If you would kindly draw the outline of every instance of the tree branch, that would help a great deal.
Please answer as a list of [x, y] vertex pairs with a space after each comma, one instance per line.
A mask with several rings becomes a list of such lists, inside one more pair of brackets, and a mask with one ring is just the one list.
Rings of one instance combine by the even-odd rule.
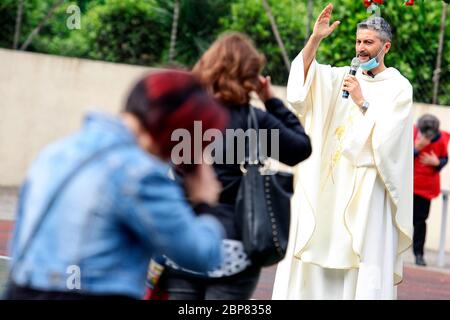
[[434, 82], [433, 95], [433, 99], [432, 103], [437, 105], [438, 101], [438, 96], [440, 76], [442, 59], [442, 55], [444, 44], [445, 26], [448, 4], [446, 3], [442, 3], [442, 8], [441, 23], [439, 41], [438, 51], [436, 63], [436, 67], [434, 71], [433, 82]]
[[267, 1], [268, 0], [262, 0], [264, 8], [265, 8], [267, 14], [275, 37], [279, 47], [285, 64], [288, 71], [289, 73], [290, 69], [290, 62], [283, 42], [279, 34], [277, 25], [271, 10], [270, 6]]
[[179, 0], [175, 0], [174, 4], [173, 19], [171, 34], [170, 48], [169, 51], [169, 63], [172, 63], [175, 57], [175, 50], [177, 38], [177, 32], [179, 16], [180, 6], [180, 2]]
[[16, 18], [15, 34], [14, 35], [13, 49], [17, 49], [20, 36], [22, 23], [23, 9], [23, 4], [24, 0], [19, 0], [18, 3]]
[[20, 50], [26, 50], [33, 40], [39, 33], [41, 29], [45, 24], [53, 15], [58, 7], [62, 5], [62, 3], [66, 0], [57, 0], [53, 5], [47, 14], [40, 22], [36, 28], [32, 31], [23, 45], [21, 46]]

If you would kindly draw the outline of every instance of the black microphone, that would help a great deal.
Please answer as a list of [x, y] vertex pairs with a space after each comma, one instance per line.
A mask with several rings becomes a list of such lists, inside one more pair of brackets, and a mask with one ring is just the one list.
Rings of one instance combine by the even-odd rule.
[[[356, 75], [357, 69], [358, 69], [360, 65], [360, 61], [356, 56], [354, 59], [353, 57], [351, 64], [349, 74], [352, 75]], [[345, 90], [343, 90], [342, 98], [347, 99], [349, 96], [349, 92]]]

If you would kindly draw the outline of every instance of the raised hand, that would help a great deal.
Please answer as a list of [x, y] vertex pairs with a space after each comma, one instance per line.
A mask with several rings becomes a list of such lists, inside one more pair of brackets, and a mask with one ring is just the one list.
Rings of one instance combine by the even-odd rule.
[[330, 5], [326, 6], [317, 19], [313, 31], [313, 36], [314, 36], [322, 40], [323, 39], [330, 35], [336, 28], [340, 23], [340, 21], [335, 21], [330, 27], [330, 20], [333, 9], [333, 4], [328, 4]]
[[209, 165], [203, 163], [196, 166], [195, 171], [189, 174], [184, 177], [184, 182], [189, 200], [193, 203], [206, 203], [210, 205], [216, 204], [219, 198], [220, 190], [221, 192], [222, 187], [220, 183], [217, 179], [213, 168]]

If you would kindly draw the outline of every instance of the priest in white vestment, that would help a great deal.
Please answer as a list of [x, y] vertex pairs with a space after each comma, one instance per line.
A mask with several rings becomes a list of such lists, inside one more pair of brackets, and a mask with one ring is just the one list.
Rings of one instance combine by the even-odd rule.
[[[384, 59], [391, 46], [391, 27], [382, 17], [372, 17], [357, 25], [356, 53], [361, 64], [355, 76], [349, 75], [349, 67], [337, 68], [320, 64], [315, 59], [316, 51], [321, 41], [339, 25], [339, 20], [330, 25], [332, 5], [328, 5], [322, 12], [315, 25], [313, 33], [306, 46], [292, 63], [287, 89], [287, 99], [296, 110], [312, 142], [313, 152], [310, 158], [296, 167], [295, 191], [292, 201], [292, 214], [289, 245], [285, 259], [278, 265], [274, 286], [273, 299], [396, 299], [396, 287], [402, 280], [402, 254], [411, 246], [413, 192], [412, 87], [408, 80], [395, 68], [385, 66]], [[348, 100], [342, 97], [343, 89], [350, 93]]]

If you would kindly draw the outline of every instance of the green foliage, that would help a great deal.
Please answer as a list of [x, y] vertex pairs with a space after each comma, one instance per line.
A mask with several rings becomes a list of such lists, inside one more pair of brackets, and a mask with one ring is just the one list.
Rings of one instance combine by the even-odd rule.
[[[72, 30], [67, 27], [66, 23], [69, 16], [67, 9], [69, 6], [74, 4], [79, 5], [79, 3], [75, 1], [68, 1], [58, 8], [48, 22], [43, 27], [39, 35], [32, 42], [29, 50], [34, 51], [58, 55], [77, 57], [87, 57], [87, 53], [89, 50], [89, 45], [88, 40], [81, 30]], [[51, 3], [47, 2], [47, 6], [35, 9], [35, 16], [41, 19], [45, 16], [50, 8]], [[86, 1], [82, 4], [87, 5]]]
[[[442, 1], [417, 0], [415, 6], [404, 6], [402, 1], [390, 0], [381, 11], [381, 15], [389, 21], [393, 27], [394, 35], [391, 52], [386, 56], [386, 64], [396, 68], [410, 80], [413, 85], [415, 101], [431, 103], [432, 99], [433, 84], [432, 79], [436, 63]], [[224, 30], [231, 29], [248, 33], [255, 41], [260, 50], [268, 57], [267, 73], [271, 73], [275, 83], [285, 84], [288, 74], [285, 68], [277, 45], [272, 33], [268, 19], [259, 0], [240, 0], [233, 3], [231, 15], [222, 19]], [[355, 53], [355, 37], [357, 24], [371, 15], [359, 0], [333, 0], [334, 9], [332, 20], [341, 20], [340, 24], [333, 34], [324, 40], [319, 48], [317, 58], [319, 62], [339, 66], [348, 65]], [[281, 35], [291, 60], [303, 48], [306, 25], [306, 1], [274, 0], [270, 2]], [[450, 105], [450, 58], [448, 45], [450, 36], [450, 23], [447, 22], [444, 45], [439, 97], [439, 103]], [[314, 0], [314, 12], [310, 27], [311, 31], [316, 18], [330, 0]]]
[[[74, 0], [65, 2], [45, 25], [27, 50], [32, 51], [134, 64], [159, 66], [167, 64], [173, 15], [173, 0]], [[261, 0], [180, 0], [180, 13], [177, 36], [175, 61], [190, 68], [220, 33], [232, 30], [247, 33], [254, 41], [259, 50], [265, 54], [268, 62], [264, 73], [271, 75], [274, 83], [284, 85], [289, 77]], [[414, 6], [403, 6], [403, 0], [388, 0], [380, 13], [394, 26], [394, 35], [391, 52], [386, 56], [386, 64], [397, 68], [413, 83], [416, 101], [432, 102], [433, 72], [435, 68], [438, 46], [442, 0], [416, 0]], [[322, 42], [317, 57], [319, 62], [339, 66], [348, 65], [355, 53], [356, 24], [369, 16], [361, 0], [334, 0], [333, 19], [342, 22], [333, 34]], [[269, 0], [270, 4], [289, 57], [291, 61], [304, 46], [307, 20], [307, 0]], [[23, 25], [20, 40], [20, 45], [47, 13], [55, 0], [25, 0], [24, 5]], [[0, 5], [0, 47], [12, 48], [17, 7], [17, 0], [1, 0]], [[440, 82], [439, 103], [450, 105], [450, 58], [449, 52], [450, 24], [447, 19]], [[70, 4], [77, 4], [81, 9], [81, 30], [69, 30], [65, 23], [69, 15], [66, 11]], [[314, 0], [314, 11], [309, 30], [312, 30], [316, 17], [330, 0]]]
[[[433, 92], [433, 72], [436, 66], [437, 54], [438, 51], [442, 1], [432, 1], [422, 0], [416, 2], [416, 6], [410, 7], [397, 6], [395, 9], [393, 3], [389, 3], [383, 14], [390, 22], [394, 29], [394, 38], [392, 44], [392, 48], [386, 59], [386, 63], [399, 69], [411, 82], [414, 88], [414, 97], [416, 101], [431, 103]], [[442, 60], [442, 66], [441, 81], [439, 99], [440, 104], [450, 105], [450, 55], [448, 54], [450, 39], [450, 24], [447, 19]]]
[[[180, 0], [180, 13], [177, 32], [176, 55], [175, 60], [179, 63], [191, 67], [215, 39], [220, 30], [220, 26], [219, 22], [220, 18], [229, 14], [231, 1], [229, 0]], [[173, 1], [162, 0], [158, 0], [158, 4], [161, 8], [165, 9], [167, 13], [164, 17], [164, 25], [166, 30], [171, 30], [172, 26]], [[164, 60], [166, 62], [170, 43], [169, 37], [166, 42]]]
[[106, 60], [106, 61], [148, 65], [156, 64], [160, 61], [162, 49], [165, 45], [168, 37], [168, 31], [161, 27], [160, 16], [156, 9], [155, 1], [151, 0], [142, 1], [138, 0], [106, 0], [104, 5], [94, 6], [88, 13], [86, 18], [87, 22], [83, 29], [82, 29], [88, 40], [90, 50], [88, 54], [90, 58]]
[[[240, 0], [233, 3], [231, 7], [231, 15], [221, 18], [222, 31], [233, 30], [243, 32], [249, 35], [254, 41], [259, 50], [264, 53], [267, 59], [267, 65], [264, 73], [270, 74], [274, 83], [281, 84], [286, 84], [288, 75], [288, 72], [282, 58], [281, 52], [273, 34], [269, 20], [260, 0]], [[306, 9], [305, 4], [297, 0], [285, 0], [283, 1], [270, 1], [271, 9], [277, 23], [280, 35], [284, 43], [289, 56], [292, 59], [296, 56], [303, 46], [305, 38], [305, 25]]]
[[[0, 26], [1, 30], [0, 35], [0, 47], [9, 48], [13, 47], [15, 29], [17, 12], [18, 2], [17, 0], [0, 0]], [[39, 22], [42, 17], [40, 17], [40, 11], [43, 11], [46, 6], [46, 2], [37, 0], [26, 0], [23, 5], [23, 11], [21, 32], [19, 40], [19, 47], [25, 41], [27, 36]]]
[[15, 24], [17, 5], [15, 0], [5, 0], [0, 3], [0, 8], [1, 26], [2, 32], [0, 32], [0, 46], [3, 47], [11, 48], [13, 44]]
[[[161, 21], [160, 9], [156, 6], [156, 2], [152, 0], [87, 0], [83, 1], [68, 1], [58, 9], [53, 17], [45, 26], [38, 37], [34, 40], [30, 50], [54, 54], [133, 64], [148, 65], [155, 65], [159, 63], [168, 38], [168, 33]], [[70, 30], [66, 24], [69, 15], [66, 11], [71, 4], [77, 4], [82, 11], [81, 20], [81, 29]], [[47, 12], [49, 8], [41, 8], [42, 16]]]

